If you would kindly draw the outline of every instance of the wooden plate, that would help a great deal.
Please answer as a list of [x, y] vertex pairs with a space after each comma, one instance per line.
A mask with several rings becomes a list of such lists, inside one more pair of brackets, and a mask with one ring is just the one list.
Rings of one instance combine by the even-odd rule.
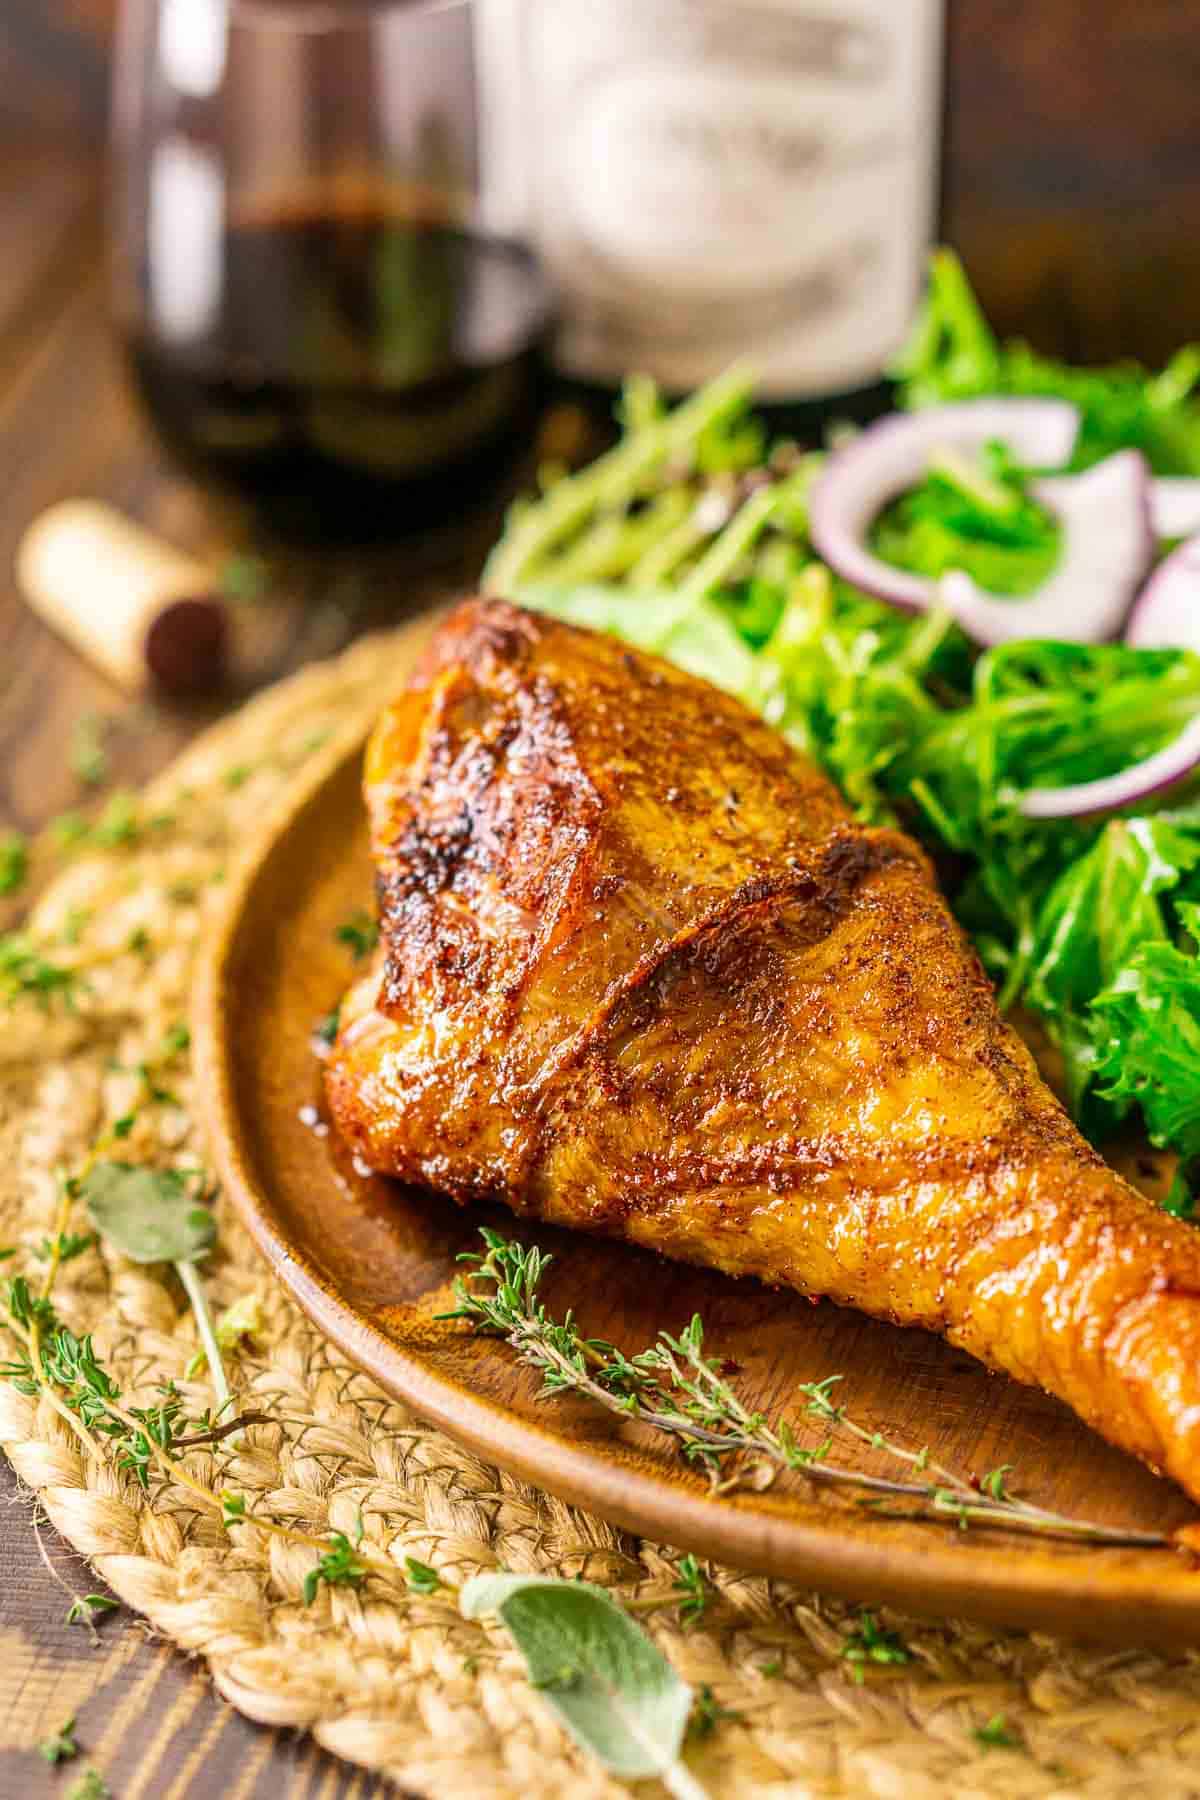
[[372, 896], [372, 875], [359, 790], [360, 744], [329, 750], [233, 881], [223, 928], [208, 946], [197, 986], [195, 1028], [211, 1147], [222, 1179], [270, 1265], [316, 1325], [384, 1387], [488, 1460], [631, 1531], [756, 1571], [792, 1578], [856, 1598], [1118, 1641], [1200, 1643], [1200, 1575], [1171, 1550], [1102, 1549], [881, 1517], [816, 1493], [801, 1477], [783, 1477], [767, 1491], [717, 1496], [656, 1437], [571, 1400], [536, 1401], [536, 1381], [504, 1345], [437, 1318], [449, 1305], [457, 1254], [477, 1247], [481, 1222], [536, 1240], [557, 1257], [545, 1297], [556, 1311], [574, 1307], [584, 1329], [633, 1350], [702, 1312], [712, 1347], [738, 1365], [737, 1383], [755, 1407], [786, 1412], [798, 1383], [841, 1373], [855, 1414], [967, 1473], [1011, 1462], [1022, 1492], [1065, 1513], [1138, 1529], [1166, 1530], [1193, 1515], [1184, 1494], [1094, 1437], [1055, 1400], [1006, 1380], [924, 1333], [890, 1327], [826, 1304], [669, 1263], [633, 1249], [516, 1223], [506, 1212], [464, 1212], [440, 1197], [358, 1174], [305, 1109], [321, 1104], [320, 1070], [310, 1032], [348, 985], [351, 959], [334, 935], [337, 924]]

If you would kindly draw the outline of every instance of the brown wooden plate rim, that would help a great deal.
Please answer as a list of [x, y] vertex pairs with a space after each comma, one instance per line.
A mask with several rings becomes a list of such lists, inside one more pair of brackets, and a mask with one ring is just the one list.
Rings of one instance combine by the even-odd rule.
[[[972, 1532], [969, 1553], [951, 1528], [931, 1525], [916, 1548], [904, 1528], [880, 1519], [856, 1520], [853, 1531], [839, 1532], [837, 1511], [820, 1526], [746, 1506], [737, 1495], [715, 1495], [682, 1470], [677, 1483], [618, 1464], [471, 1392], [407, 1352], [328, 1285], [280, 1225], [272, 1198], [256, 1175], [235, 1090], [227, 1020], [231, 964], [260, 879], [351, 758], [360, 758], [366, 732], [360, 728], [330, 744], [267, 822], [257, 843], [231, 873], [223, 912], [201, 953], [194, 990], [193, 1019], [200, 1109], [217, 1175], [268, 1264], [319, 1331], [386, 1390], [474, 1453], [568, 1502], [592, 1510], [622, 1529], [755, 1572], [810, 1583], [847, 1596], [939, 1615], [960, 1614], [995, 1624], [1055, 1629], [1076, 1637], [1122, 1641], [1200, 1643], [1200, 1578], [1172, 1551], [1090, 1549]], [[507, 1347], [497, 1341], [496, 1355], [512, 1357]]]

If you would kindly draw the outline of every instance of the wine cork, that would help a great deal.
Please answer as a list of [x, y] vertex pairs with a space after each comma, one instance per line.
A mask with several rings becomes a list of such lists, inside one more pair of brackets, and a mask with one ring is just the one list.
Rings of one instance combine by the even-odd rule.
[[173, 694], [200, 693], [219, 685], [226, 672], [229, 636], [227, 607], [214, 591], [211, 571], [101, 502], [80, 499], [61, 502], [40, 516], [25, 532], [16, 554], [17, 581], [31, 608], [85, 657], [127, 691], [135, 693], [155, 685]]

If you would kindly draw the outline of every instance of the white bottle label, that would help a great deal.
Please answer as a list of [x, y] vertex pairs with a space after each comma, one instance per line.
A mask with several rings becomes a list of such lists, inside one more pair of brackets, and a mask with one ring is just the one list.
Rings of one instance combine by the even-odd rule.
[[[694, 387], [740, 356], [753, 361], [763, 394], [794, 397], [849, 389], [875, 380], [911, 324], [933, 221], [939, 127], [942, 0], [646, 0], [487, 0], [492, 50], [480, 36], [485, 215], [532, 238], [562, 292], [565, 315], [558, 355], [569, 372], [605, 381], [642, 368], [673, 388]], [[486, 180], [492, 159], [503, 175], [503, 192]], [[508, 66], [502, 75], [494, 47], [502, 41]]]

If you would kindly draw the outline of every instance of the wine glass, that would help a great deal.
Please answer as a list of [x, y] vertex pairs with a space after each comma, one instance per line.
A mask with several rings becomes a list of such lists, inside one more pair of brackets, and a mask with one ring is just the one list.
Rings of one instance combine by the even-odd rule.
[[548, 286], [529, 251], [485, 229], [479, 205], [474, 20], [467, 0], [124, 0], [114, 77], [113, 306], [137, 390], [167, 449], [203, 484], [248, 503], [266, 531], [282, 538], [342, 542], [392, 536], [444, 517], [492, 482], [531, 433], [541, 397], [542, 352], [551, 319]]

